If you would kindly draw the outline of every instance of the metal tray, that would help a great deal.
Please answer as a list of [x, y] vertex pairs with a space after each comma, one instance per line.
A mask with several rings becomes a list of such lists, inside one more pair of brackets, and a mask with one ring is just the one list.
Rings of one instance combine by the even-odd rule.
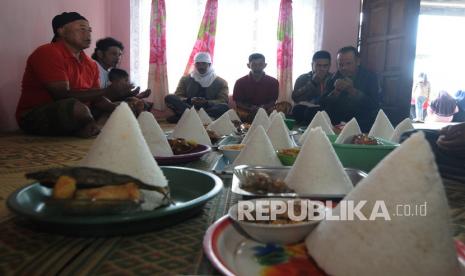
[[[233, 174], [232, 181], [231, 191], [244, 197], [250, 198], [261, 197], [301, 197], [314, 199], [321, 200], [341, 200], [346, 194], [310, 194], [304, 195], [293, 193], [253, 193], [245, 190], [240, 187], [240, 180], [237, 175]], [[361, 170], [349, 168], [345, 168], [345, 170], [355, 187], [359, 181], [360, 181], [368, 175]], [[258, 167], [249, 167], [252, 168], [257, 168], [257, 170], [267, 170], [270, 168], [256, 166]], [[292, 167], [285, 167], [281, 168], [276, 169], [283, 170], [288, 170]]]
[[232, 166], [232, 162], [231, 162], [222, 155], [221, 156], [217, 161], [216, 161], [211, 169], [212, 172], [220, 176], [227, 177], [232, 177], [234, 167]]
[[238, 144], [242, 141], [243, 137], [242, 136], [232, 135], [227, 135], [219, 140], [217, 143], [213, 144], [212, 149], [217, 150], [220, 146], [225, 145], [234, 144]]

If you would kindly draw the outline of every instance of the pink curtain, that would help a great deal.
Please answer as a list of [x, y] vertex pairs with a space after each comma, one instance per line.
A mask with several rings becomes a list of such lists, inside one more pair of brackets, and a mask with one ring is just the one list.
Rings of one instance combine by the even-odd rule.
[[278, 39], [277, 56], [277, 73], [279, 84], [279, 96], [278, 101], [287, 101], [291, 102], [292, 84], [293, 49], [293, 30], [292, 7], [292, 0], [281, 0], [280, 5], [278, 24], [278, 30], [277, 35]]
[[193, 68], [194, 63], [193, 60], [195, 55], [199, 52], [209, 52], [213, 60], [215, 42], [215, 38], [217, 18], [218, 4], [218, 0], [208, 0], [206, 4], [204, 15], [200, 26], [197, 38], [191, 53], [183, 75], [188, 75]]
[[151, 94], [155, 109], [161, 110], [165, 110], [164, 98], [169, 92], [168, 86], [166, 52], [166, 17], [165, 0], [153, 0], [151, 6], [150, 40], [150, 53], [149, 66], [148, 87], [152, 90], [152, 94]]

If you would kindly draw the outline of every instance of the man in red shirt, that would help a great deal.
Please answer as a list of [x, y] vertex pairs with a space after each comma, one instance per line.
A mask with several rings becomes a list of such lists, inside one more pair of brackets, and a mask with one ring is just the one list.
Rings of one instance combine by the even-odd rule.
[[39, 47], [29, 56], [22, 82], [22, 91], [16, 112], [16, 119], [21, 129], [28, 133], [38, 135], [75, 135], [83, 137], [89, 137], [97, 135], [101, 129], [96, 120], [100, 118], [103, 122], [117, 105], [112, 100], [132, 96], [139, 91], [131, 91], [132, 87], [119, 85], [100, 90], [99, 83], [99, 73], [97, 65], [82, 51], [90, 46], [91, 40], [91, 29], [86, 18], [75, 12], [66, 12], [54, 17], [52, 23], [54, 34], [52, 42]]
[[274, 107], [279, 94], [279, 85], [278, 80], [265, 74], [264, 69], [266, 67], [265, 58], [262, 54], [255, 53], [249, 56], [249, 62], [247, 65], [251, 70], [249, 74], [237, 80], [234, 87], [233, 94], [233, 99], [236, 103], [238, 115], [241, 117], [241, 120], [248, 122], [252, 121], [256, 113], [259, 108], [264, 108], [268, 113], [271, 112]]

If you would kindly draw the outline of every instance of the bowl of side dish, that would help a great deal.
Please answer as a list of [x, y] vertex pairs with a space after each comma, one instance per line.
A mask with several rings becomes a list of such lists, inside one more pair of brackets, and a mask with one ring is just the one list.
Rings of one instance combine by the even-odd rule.
[[218, 148], [223, 154], [223, 156], [231, 162], [233, 162], [237, 157], [243, 148], [244, 148], [245, 144], [229, 144], [227, 145], [223, 145]]
[[257, 199], [240, 201], [231, 207], [228, 214], [232, 219], [237, 227], [243, 235], [263, 243], [292, 244], [303, 241], [323, 218], [326, 210], [325, 205], [321, 202], [307, 199], [289, 198], [259, 198]]

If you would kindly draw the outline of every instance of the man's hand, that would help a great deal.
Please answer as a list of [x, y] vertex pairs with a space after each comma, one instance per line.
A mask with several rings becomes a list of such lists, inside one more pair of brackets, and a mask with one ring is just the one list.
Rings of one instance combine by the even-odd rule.
[[140, 87], [133, 88], [135, 87], [131, 84], [125, 83], [112, 83], [111, 85], [106, 88], [106, 95], [110, 100], [115, 101], [119, 101], [124, 100], [129, 97], [133, 97], [139, 94], [140, 88]]
[[147, 89], [143, 92], [142, 92], [137, 95], [136, 94], [136, 98], [140, 99], [147, 98], [149, 95], [150, 97], [151, 91], [150, 89]]
[[348, 96], [354, 97], [358, 95], [358, 91], [355, 88], [353, 84], [353, 81], [349, 78], [343, 78], [345, 79], [340, 79], [336, 80], [335, 84], [335, 91], [339, 92], [339, 93], [335, 93], [335, 95], [339, 95], [342, 91], [348, 91], [346, 92], [350, 95]]
[[343, 78], [345, 79], [338, 79], [336, 80], [334, 85], [336, 90], [340, 91], [340, 92], [348, 90], [353, 87], [353, 83], [351, 79], [347, 78]]
[[193, 97], [191, 100], [192, 105], [197, 109], [199, 109], [206, 106], [208, 102], [207, 99], [206, 99], [202, 97]]

